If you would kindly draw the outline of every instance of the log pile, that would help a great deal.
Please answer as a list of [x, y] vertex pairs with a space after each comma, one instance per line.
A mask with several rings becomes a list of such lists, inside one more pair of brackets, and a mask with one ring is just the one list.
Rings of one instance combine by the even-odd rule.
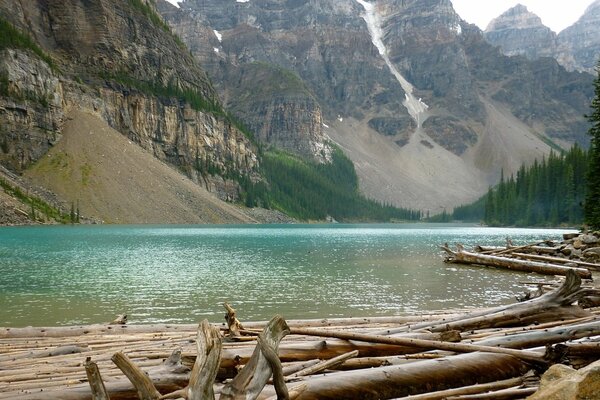
[[562, 285], [535, 298], [513, 304], [469, 312], [363, 319], [287, 321], [278, 316], [265, 323], [240, 322], [236, 310], [227, 304], [226, 325], [214, 325], [204, 321], [197, 325], [162, 325], [158, 326], [108, 325], [62, 328], [24, 328], [0, 329], [0, 399], [160, 399], [165, 398], [204, 399], [412, 399], [525, 398], [537, 390], [540, 374], [554, 364], [561, 363], [580, 368], [600, 359], [600, 310], [592, 308], [585, 309], [577, 304], [584, 298], [600, 295], [600, 290], [581, 286], [581, 278], [573, 271], [569, 271]]
[[514, 246], [509, 238], [505, 247], [494, 246], [477, 246], [471, 251], [466, 251], [461, 244], [457, 245], [457, 250], [451, 250], [447, 244], [441, 247], [447, 254], [445, 261], [451, 263], [478, 265], [549, 275], [565, 275], [570, 271], [577, 273], [582, 279], [592, 279], [592, 271], [600, 271], [600, 232], [573, 234], [563, 234], [564, 242], [556, 243], [548, 240], [521, 246]]

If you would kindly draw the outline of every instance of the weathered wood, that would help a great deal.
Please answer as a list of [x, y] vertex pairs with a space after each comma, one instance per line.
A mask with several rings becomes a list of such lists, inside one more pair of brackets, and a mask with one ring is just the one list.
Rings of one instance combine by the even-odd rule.
[[522, 399], [527, 397], [533, 394], [537, 391], [538, 387], [532, 387], [528, 388], [517, 388], [507, 389], [486, 393], [470, 395], [458, 396], [450, 397], [446, 400], [503, 400]]
[[324, 361], [292, 374], [286, 377], [286, 380], [291, 380], [295, 379], [299, 377], [310, 375], [323, 371], [327, 369], [334, 368], [339, 365], [350, 359], [358, 356], [359, 352], [356, 350], [353, 351], [325, 361]]
[[109, 323], [109, 325], [123, 325], [127, 324], [128, 317], [127, 314], [119, 314], [121, 315], [117, 315], [117, 316], [114, 320]]
[[241, 323], [238, 319], [236, 310], [229, 304], [226, 301], [223, 305], [227, 312], [224, 317], [227, 323], [229, 332], [227, 336], [233, 337], [237, 337], [241, 336], [240, 331], [244, 329]]
[[422, 349], [431, 350], [436, 349], [462, 353], [477, 352], [484, 352], [510, 355], [530, 362], [541, 363], [546, 363], [542, 356], [536, 352], [494, 347], [460, 343], [453, 343], [420, 339], [361, 334], [350, 332], [335, 332], [321, 329], [309, 328], [292, 328], [291, 333], [311, 336], [328, 337], [332, 337], [345, 340], [350, 340], [406, 346], [411, 346]]
[[[90, 325], [82, 325], [58, 327], [26, 327], [22, 328], [0, 327], [0, 339], [29, 338], [68, 338], [79, 337], [84, 339], [88, 336], [101, 335], [146, 334], [153, 334], [157, 332], [168, 333], [188, 333], [193, 335], [196, 331], [198, 324], [160, 324], [126, 325], [92, 324]], [[438, 312], [423, 312], [416, 315], [382, 317], [348, 318], [326, 318], [302, 320], [292, 320], [286, 321], [290, 327], [296, 326], [309, 327], [323, 327], [330, 326], [334, 327], [345, 326], [349, 327], [380, 324], [401, 324], [435, 320], [447, 316], [456, 315], [456, 312], [436, 311]], [[255, 322], [246, 322], [243, 326], [247, 329], [263, 329], [270, 321], [259, 321]]]
[[122, 352], [118, 352], [113, 355], [112, 359], [115, 364], [126, 376], [131, 381], [137, 392], [140, 400], [157, 400], [162, 396], [160, 394], [153, 384], [151, 379], [140, 369]]
[[290, 375], [297, 372], [315, 365], [320, 363], [322, 361], [318, 359], [314, 359], [306, 362], [294, 362], [293, 365], [289, 365], [282, 368], [283, 375], [286, 376]]
[[512, 253], [512, 256], [527, 259], [542, 261], [546, 261], [550, 263], [573, 264], [584, 268], [593, 269], [597, 270], [600, 269], [600, 264], [587, 262], [565, 258], [536, 255], [534, 254], [516, 253]]
[[463, 331], [493, 327], [516, 326], [525, 325], [531, 323], [537, 323], [590, 316], [591, 314], [576, 306], [571, 306], [574, 302], [598, 292], [594, 289], [581, 288], [581, 278], [572, 271], [567, 275], [561, 287], [530, 300], [514, 304], [500, 306], [481, 311], [469, 313], [434, 322], [425, 322], [386, 331], [392, 333], [402, 332], [411, 329], [424, 329], [434, 332], [439, 332], [447, 330], [456, 330]]
[[458, 396], [483, 393], [487, 392], [510, 388], [521, 385], [524, 381], [523, 377], [519, 377], [495, 382], [473, 385], [457, 388], [409, 396], [396, 399], [397, 400], [444, 400], [452, 396]]
[[[529, 370], [529, 366], [518, 359], [509, 355], [485, 353], [471, 353], [458, 355], [435, 360], [427, 360], [401, 366], [392, 366], [311, 376], [305, 378], [306, 389], [298, 396], [298, 400], [349, 400], [360, 399], [364, 400], [391, 399], [399, 397], [472, 385], [479, 383], [493, 382], [521, 376]], [[272, 394], [272, 390], [266, 390], [260, 398], [269, 398]]]
[[441, 248], [448, 253], [447, 262], [455, 263], [481, 265], [501, 268], [505, 268], [518, 271], [529, 272], [534, 272], [547, 275], [566, 275], [570, 270], [576, 273], [582, 278], [587, 279], [591, 279], [592, 275], [589, 270], [584, 268], [568, 267], [561, 265], [552, 264], [533, 261], [515, 259], [506, 257], [501, 257], [494, 255], [483, 254], [468, 252], [461, 248], [457, 251], [454, 251], [445, 246]]
[[199, 325], [196, 339], [197, 355], [190, 377], [189, 383], [187, 387], [177, 392], [178, 397], [183, 397], [189, 400], [210, 400], [215, 398], [213, 386], [218, 371], [222, 346], [222, 338], [219, 329], [211, 326], [207, 320], [203, 320]]
[[263, 355], [267, 360], [272, 371], [273, 381], [277, 396], [277, 400], [289, 400], [289, 394], [286, 386], [281, 363], [275, 349], [265, 340], [262, 335], [258, 335], [257, 343]]
[[92, 400], [111, 400], [107, 392], [99, 370], [97, 364], [88, 357], [85, 363], [85, 369], [88, 380], [92, 394]]
[[[242, 399], [251, 400], [256, 398], [260, 393], [271, 376], [272, 371], [268, 361], [262, 352], [259, 346], [256, 346], [252, 356], [246, 365], [234, 379], [223, 387], [220, 398], [222, 400], [233, 400]], [[265, 328], [262, 334], [262, 338], [276, 351], [282, 338], [289, 333], [289, 328], [284, 319], [279, 316], [275, 316]]]

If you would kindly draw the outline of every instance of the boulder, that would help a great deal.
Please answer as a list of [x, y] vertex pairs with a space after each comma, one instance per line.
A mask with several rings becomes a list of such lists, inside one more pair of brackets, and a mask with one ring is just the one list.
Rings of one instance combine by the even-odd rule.
[[561, 364], [557, 364], [550, 367], [542, 377], [539, 390], [527, 399], [530, 400], [590, 400], [599, 398], [600, 390], [600, 360], [580, 370], [576, 370], [570, 367]]

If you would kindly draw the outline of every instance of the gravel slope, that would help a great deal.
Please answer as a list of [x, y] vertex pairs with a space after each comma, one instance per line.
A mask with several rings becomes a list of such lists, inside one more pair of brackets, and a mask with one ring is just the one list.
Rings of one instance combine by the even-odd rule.
[[78, 203], [82, 215], [110, 223], [253, 223], [258, 221], [247, 214], [242, 208], [223, 202], [172, 167], [158, 160], [109, 126], [97, 116], [81, 111], [73, 111], [65, 125], [61, 141], [24, 174], [27, 179], [54, 192], [64, 201]]

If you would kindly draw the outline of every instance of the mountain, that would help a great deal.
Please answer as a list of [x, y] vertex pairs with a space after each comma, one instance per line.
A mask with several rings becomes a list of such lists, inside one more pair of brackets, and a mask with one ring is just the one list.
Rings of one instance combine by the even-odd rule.
[[247, 2], [211, 0], [184, 0], [178, 9], [161, 0], [158, 4], [160, 12], [206, 70], [226, 104], [242, 120], [255, 129], [266, 146], [286, 146], [303, 150], [296, 152], [327, 162], [327, 138], [341, 147], [352, 160], [358, 172], [361, 190], [370, 197], [386, 203], [436, 212], [475, 199], [500, 178], [501, 169], [508, 173], [549, 153], [551, 147], [567, 147], [576, 142], [587, 143], [585, 118], [592, 95], [592, 75], [568, 72], [552, 59], [531, 60], [507, 57], [487, 42], [479, 29], [461, 20], [448, 0], [381, 0], [377, 2], [324, 0], [254, 0]]
[[553, 57], [569, 71], [585, 71], [593, 74], [600, 56], [600, 0], [596, 0], [586, 10], [579, 20], [569, 27], [557, 34], [543, 24], [538, 16], [528, 11], [524, 5], [518, 5], [510, 9], [497, 18], [491, 21], [484, 33], [487, 41], [501, 48], [503, 53], [510, 56], [517, 55], [523, 55], [531, 59], [542, 57]]
[[524, 5], [518, 4], [490, 22], [484, 33], [486, 40], [493, 44], [501, 47], [504, 54], [509, 56], [520, 55], [524, 55], [530, 59], [535, 59], [541, 57], [553, 57], [557, 49], [557, 35], [549, 28], [545, 26], [537, 15], [529, 11]]
[[[222, 178], [227, 175], [254, 176], [257, 165], [257, 147], [223, 109], [207, 74], [157, 13], [154, 2], [150, 0], [101, 0], [90, 2], [79, 0], [52, 2], [35, 0], [26, 2], [0, 2], [0, 145], [0, 164], [14, 172], [21, 173], [44, 160], [44, 168], [55, 168], [49, 173], [61, 175], [65, 186], [80, 184], [90, 174], [86, 163], [73, 170], [68, 155], [49, 164], [46, 154], [61, 143], [66, 129], [84, 115], [90, 115], [117, 131], [157, 160], [171, 165], [180, 172], [168, 172], [169, 179], [189, 179], [224, 199], [235, 199], [240, 191], [236, 183]], [[212, 222], [241, 221], [239, 213], [225, 204], [204, 220]], [[81, 136], [81, 145], [102, 150], [101, 141], [94, 141], [109, 131], [92, 123], [88, 136]], [[116, 209], [123, 207], [118, 197], [92, 193], [106, 203], [104, 207]], [[120, 165], [121, 170], [136, 169], [143, 176], [145, 166], [128, 164], [132, 160], [123, 155]], [[101, 165], [94, 165], [92, 175], [104, 176], [113, 173], [114, 163], [104, 162], [102, 171], [94, 170]], [[61, 201], [68, 204], [90, 195], [67, 191]], [[202, 221], [200, 207], [190, 209], [189, 221]], [[89, 216], [108, 219], [98, 211], [82, 204]], [[102, 185], [94, 186], [79, 185], [81, 190], [110, 190]], [[202, 170], [206, 164], [219, 171], [219, 175], [207, 174]], [[206, 204], [218, 204], [220, 199], [206, 200], [211, 195], [205, 194]], [[161, 217], [159, 211], [151, 221], [159, 222]], [[183, 223], [187, 218], [183, 217], [176, 220]]]
[[576, 23], [559, 33], [557, 43], [557, 52], [556, 57], [560, 63], [570, 70], [588, 71], [592, 74], [600, 59], [600, 0], [596, 0], [588, 7], [581, 18]]

